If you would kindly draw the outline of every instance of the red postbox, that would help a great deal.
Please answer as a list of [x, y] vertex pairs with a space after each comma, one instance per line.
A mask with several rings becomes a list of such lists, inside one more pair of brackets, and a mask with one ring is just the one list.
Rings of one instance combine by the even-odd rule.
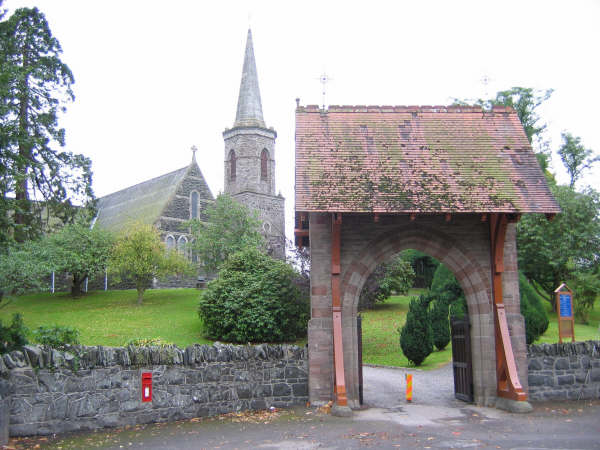
[[142, 402], [152, 402], [152, 372], [142, 372]]

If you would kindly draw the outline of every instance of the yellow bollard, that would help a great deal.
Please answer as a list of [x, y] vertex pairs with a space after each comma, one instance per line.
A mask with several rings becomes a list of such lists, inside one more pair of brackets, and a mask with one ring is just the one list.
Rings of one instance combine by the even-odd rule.
[[406, 401], [408, 402], [412, 402], [412, 374], [406, 374]]

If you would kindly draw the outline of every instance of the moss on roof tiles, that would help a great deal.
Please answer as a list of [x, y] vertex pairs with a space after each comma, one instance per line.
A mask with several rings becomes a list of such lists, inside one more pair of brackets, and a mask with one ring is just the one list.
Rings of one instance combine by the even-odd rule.
[[[466, 212], [515, 211], [526, 212], [541, 200], [541, 209], [555, 211], [557, 206], [546, 185], [539, 167], [518, 168], [513, 163], [513, 154], [516, 147], [532, 153], [520, 124], [515, 125], [516, 114], [500, 114], [469, 110], [464, 114], [446, 110], [434, 111], [428, 110], [423, 114], [392, 113], [375, 110], [357, 113], [356, 107], [353, 111], [316, 114], [299, 110], [297, 115], [296, 146], [296, 204], [298, 210], [344, 211], [365, 212], [371, 211], [406, 212]], [[530, 191], [533, 186], [534, 202], [523, 197], [522, 193]]]

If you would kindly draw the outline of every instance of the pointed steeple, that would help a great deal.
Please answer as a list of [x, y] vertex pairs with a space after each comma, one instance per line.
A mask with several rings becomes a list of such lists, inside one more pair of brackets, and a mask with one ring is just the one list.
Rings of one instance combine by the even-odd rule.
[[234, 127], [243, 126], [252, 126], [265, 127], [263, 116], [256, 66], [254, 55], [251, 30], [248, 29], [247, 41], [246, 46], [238, 101], [236, 117]]

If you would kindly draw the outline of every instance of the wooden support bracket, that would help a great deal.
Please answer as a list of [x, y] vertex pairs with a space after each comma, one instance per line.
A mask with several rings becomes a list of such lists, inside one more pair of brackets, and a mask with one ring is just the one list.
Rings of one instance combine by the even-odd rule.
[[519, 379], [510, 337], [503, 300], [502, 275], [504, 271], [504, 248], [508, 219], [505, 214], [492, 214], [489, 221], [490, 227], [492, 274], [492, 281], [495, 323], [497, 390], [498, 396], [518, 401], [527, 401], [527, 395], [523, 389]]
[[341, 268], [341, 229], [342, 217], [341, 213], [334, 213], [332, 216], [332, 236], [331, 259], [332, 312], [333, 318], [333, 336], [335, 379], [335, 393], [336, 401], [339, 406], [347, 406], [347, 397], [345, 379], [342, 329], [341, 312], [341, 282], [340, 278]]

